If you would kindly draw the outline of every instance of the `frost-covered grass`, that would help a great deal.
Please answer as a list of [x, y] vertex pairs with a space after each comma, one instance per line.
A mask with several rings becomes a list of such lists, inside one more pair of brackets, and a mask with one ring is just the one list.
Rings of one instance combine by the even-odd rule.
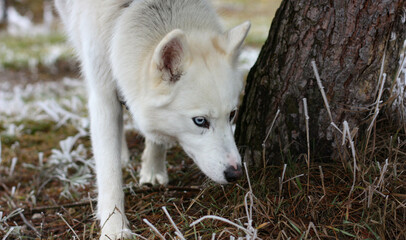
[[29, 36], [12, 36], [4, 33], [0, 35], [0, 69], [4, 69], [23, 70], [27, 69], [32, 72], [37, 71], [38, 67], [52, 68], [57, 61], [66, 61], [73, 57], [72, 50], [66, 42], [64, 36], [60, 33], [55, 33], [43, 35], [44, 34]]
[[[349, 128], [336, 129], [345, 150], [342, 159], [329, 163], [318, 163], [308, 158], [306, 153], [298, 157], [287, 156], [284, 164], [272, 164], [263, 168], [250, 166], [246, 178], [233, 185], [221, 186], [209, 182], [183, 153], [179, 148], [169, 149], [167, 161], [170, 181], [168, 188], [141, 187], [137, 184], [143, 140], [131, 128], [131, 121], [126, 114], [127, 140], [131, 154], [130, 166], [123, 170], [123, 174], [126, 196], [126, 213], [136, 238], [156, 239], [161, 235], [167, 239], [292, 239], [390, 239], [406, 239], [405, 228], [406, 182], [405, 173], [405, 132], [395, 124], [388, 123], [379, 112], [381, 100], [377, 99], [371, 114], [377, 113], [372, 122], [371, 138], [367, 140], [365, 136], [354, 139]], [[49, 239], [98, 238], [99, 228], [94, 216], [96, 201], [94, 166], [91, 151], [84, 84], [80, 79], [62, 78], [44, 82], [38, 81], [21, 84], [9, 79], [0, 83], [0, 239], [17, 239], [44, 238]], [[7, 46], [5, 51], [10, 61], [6, 64], [1, 60], [4, 69], [32, 71], [39, 65], [45, 64], [48, 53], [55, 51], [55, 59], [72, 58], [60, 34], [37, 35], [29, 37], [15, 36], [0, 36], [0, 46]], [[215, 0], [215, 4], [226, 19], [226, 25], [230, 27], [248, 18], [254, 23], [248, 42], [256, 47], [263, 42], [269, 30], [271, 7], [279, 3], [270, 0], [250, 1]], [[399, 69], [398, 85], [393, 90], [397, 97], [396, 107], [404, 105], [405, 67]], [[248, 71], [258, 55], [258, 49], [248, 48], [242, 54], [242, 69]], [[60, 47], [65, 50], [52, 50], [52, 46]]]
[[[74, 120], [82, 124], [87, 125], [82, 121], [86, 121], [86, 117], [85, 101], [86, 97], [84, 84], [81, 80], [66, 78], [60, 81], [37, 82], [23, 85], [15, 84], [12, 80], [0, 82], [0, 122], [3, 122], [5, 128], [9, 128], [14, 122], [25, 120], [33, 120], [38, 121], [51, 119], [57, 122], [57, 125], [61, 125], [69, 120]], [[83, 116], [79, 116], [81, 113]]]

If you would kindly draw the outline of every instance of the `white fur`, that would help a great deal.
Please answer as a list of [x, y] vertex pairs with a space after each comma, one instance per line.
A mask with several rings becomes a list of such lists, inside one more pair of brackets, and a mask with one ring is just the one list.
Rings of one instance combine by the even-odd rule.
[[[122, 177], [121, 168], [128, 162], [128, 151], [123, 134], [122, 108], [118, 100], [118, 92], [123, 96], [133, 117], [135, 126], [146, 137], [146, 147], [142, 156], [142, 168], [140, 174], [140, 183], [167, 184], [168, 178], [165, 164], [166, 148], [177, 141], [205, 174], [218, 183], [228, 183], [223, 173], [227, 167], [241, 165], [241, 159], [234, 141], [229, 115], [237, 106], [243, 83], [235, 63], [242, 43], [249, 29], [249, 23], [245, 23], [227, 32], [223, 31], [213, 9], [206, 0], [55, 0], [55, 4], [82, 64], [83, 73], [88, 85], [92, 143], [96, 166], [98, 193], [98, 208], [97, 213], [102, 229], [101, 239], [129, 237], [128, 222], [124, 213], [124, 195], [122, 189]], [[211, 121], [208, 129], [196, 126], [192, 118], [202, 116]]]

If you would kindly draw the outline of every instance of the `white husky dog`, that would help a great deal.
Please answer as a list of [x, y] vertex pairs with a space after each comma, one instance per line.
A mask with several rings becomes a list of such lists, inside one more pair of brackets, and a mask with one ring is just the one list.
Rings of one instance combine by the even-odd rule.
[[122, 107], [119, 98], [125, 101], [134, 120], [136, 127], [146, 140], [146, 147], [142, 155], [142, 166], [140, 174], [140, 183], [167, 184], [168, 178], [165, 163], [166, 148], [177, 141], [204, 173], [214, 181], [223, 184], [236, 180], [242, 175], [240, 156], [234, 141], [231, 121], [234, 117], [243, 83], [241, 74], [237, 70], [236, 61], [242, 44], [250, 27], [249, 21], [227, 31], [223, 31], [215, 12], [207, 0], [55, 0], [56, 6], [81, 62], [83, 73], [88, 85], [91, 126], [91, 136], [96, 167], [98, 194], [98, 208], [97, 213], [102, 229], [101, 238], [117, 238], [129, 236], [128, 222], [124, 213], [124, 195], [122, 189], [122, 175], [121, 168], [127, 163], [129, 155], [123, 132]]

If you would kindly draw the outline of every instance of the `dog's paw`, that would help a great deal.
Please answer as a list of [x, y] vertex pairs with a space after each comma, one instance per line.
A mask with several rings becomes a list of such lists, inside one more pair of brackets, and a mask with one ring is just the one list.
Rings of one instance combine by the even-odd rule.
[[119, 240], [132, 239], [132, 235], [131, 231], [127, 228], [123, 229], [121, 229], [117, 232], [107, 232], [110, 230], [103, 230], [100, 237], [100, 240]]
[[126, 218], [121, 216], [121, 214], [120, 214], [115, 211], [115, 212], [109, 215], [106, 220], [102, 221], [101, 222], [101, 232], [100, 239], [104, 240], [113, 239], [111, 240], [116, 240], [120, 239], [122, 240], [127, 239], [131, 239], [132, 235], [132, 234], [128, 227], [128, 222]]
[[166, 171], [158, 172], [150, 171], [149, 169], [145, 168], [141, 168], [140, 177], [140, 185], [149, 184], [155, 185], [158, 184], [163, 185], [167, 185], [169, 181], [168, 175]]

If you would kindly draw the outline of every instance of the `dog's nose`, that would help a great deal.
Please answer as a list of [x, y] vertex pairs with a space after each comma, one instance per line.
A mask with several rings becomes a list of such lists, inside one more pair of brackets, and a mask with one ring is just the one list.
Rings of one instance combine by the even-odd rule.
[[233, 182], [239, 179], [242, 175], [242, 170], [241, 165], [237, 165], [237, 168], [233, 167], [234, 166], [230, 166], [224, 171], [225, 179], [229, 182]]

